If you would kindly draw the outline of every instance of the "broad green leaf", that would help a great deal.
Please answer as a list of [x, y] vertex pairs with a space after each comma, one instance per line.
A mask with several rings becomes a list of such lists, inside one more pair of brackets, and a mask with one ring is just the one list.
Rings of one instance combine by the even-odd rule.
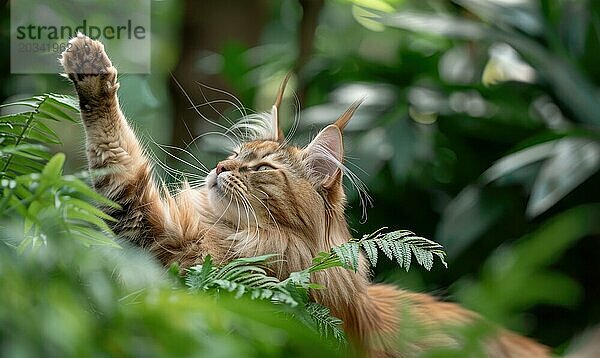
[[110, 200], [99, 194], [91, 188], [86, 184], [76, 177], [68, 175], [63, 177], [62, 181], [64, 185], [74, 189], [78, 193], [85, 196], [89, 199], [94, 201], [100, 204], [107, 205], [114, 208], [121, 208], [118, 204]]
[[70, 206], [89, 213], [102, 219], [112, 221], [116, 220], [96, 207], [90, 204], [85, 201], [72, 197], [68, 196], [64, 196], [59, 199], [65, 205]]
[[556, 145], [557, 141], [551, 141], [535, 145], [503, 157], [497, 161], [488, 169], [482, 174], [483, 180], [487, 183], [498, 179], [505, 175], [509, 174], [513, 171], [538, 161], [544, 160], [550, 156], [555, 145]]
[[[580, 297], [581, 288], [568, 276], [555, 272], [549, 268], [570, 246], [583, 237], [600, 233], [600, 225], [597, 219], [600, 215], [600, 204], [585, 204], [555, 215], [530, 234], [525, 236], [511, 246], [502, 247], [487, 259], [477, 282], [463, 278], [456, 286], [456, 294], [463, 303], [499, 323], [505, 323], [512, 313], [519, 312], [533, 303], [541, 302], [569, 307], [577, 303]], [[511, 300], [497, 300], [497, 297], [511, 297]]]
[[70, 226], [69, 229], [69, 233], [72, 235], [82, 243], [87, 246], [92, 245], [112, 246], [113, 247], [120, 248], [120, 246], [111, 238], [99, 231], [91, 228], [79, 226]]
[[94, 225], [100, 230], [107, 232], [111, 232], [110, 228], [105, 221], [94, 215], [90, 213], [77, 208], [76, 207], [68, 206], [65, 210], [66, 218], [68, 223], [76, 225], [80, 225], [82, 222]]
[[65, 159], [65, 155], [62, 153], [57, 153], [51, 158], [42, 171], [42, 175], [48, 177], [59, 177], [62, 173], [62, 171]]
[[65, 107], [70, 110], [74, 112], [78, 112], [80, 111], [79, 106], [79, 101], [74, 97], [65, 95], [55, 94], [50, 93], [50, 94], [46, 95], [49, 97], [51, 103], [56, 101], [58, 105]]
[[600, 145], [595, 141], [583, 138], [563, 138], [555, 144], [550, 152], [551, 157], [544, 163], [536, 179], [527, 207], [527, 214], [531, 217], [537, 216], [548, 209], [579, 185], [591, 176], [597, 172], [600, 167]]

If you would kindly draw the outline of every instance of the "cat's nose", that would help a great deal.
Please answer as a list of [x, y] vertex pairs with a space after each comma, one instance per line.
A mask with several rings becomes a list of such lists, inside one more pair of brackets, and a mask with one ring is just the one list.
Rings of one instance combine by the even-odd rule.
[[216, 174], [218, 175], [222, 173], [223, 172], [229, 171], [231, 170], [230, 166], [223, 162], [219, 162], [216, 167]]

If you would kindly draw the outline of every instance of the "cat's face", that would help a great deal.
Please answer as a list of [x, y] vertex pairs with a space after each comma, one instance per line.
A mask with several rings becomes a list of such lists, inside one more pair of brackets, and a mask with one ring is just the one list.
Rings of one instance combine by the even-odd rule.
[[[238, 229], [257, 228], [296, 228], [301, 230], [321, 223], [325, 218], [324, 212], [331, 206], [341, 204], [344, 199], [341, 189], [341, 175], [334, 172], [330, 174], [338, 176], [325, 189], [323, 185], [324, 175], [315, 172], [316, 155], [310, 147], [302, 149], [291, 146], [284, 146], [278, 142], [267, 140], [258, 140], [245, 143], [238, 147], [232, 155], [218, 164], [207, 177], [207, 187], [210, 201], [216, 215], [220, 216]], [[336, 190], [336, 196], [327, 195]]]
[[240, 123], [239, 127], [259, 134], [258, 138], [241, 144], [230, 157], [218, 163], [217, 167], [210, 172], [206, 179], [209, 200], [213, 211], [219, 218], [227, 221], [237, 230], [253, 228], [270, 229], [291, 229], [303, 232], [313, 229], [322, 229], [332, 217], [343, 221], [345, 198], [342, 185], [343, 159], [342, 131], [362, 101], [356, 101], [333, 124], [325, 127], [304, 149], [285, 145], [279, 125], [279, 106], [289, 77], [289, 73], [282, 83], [270, 114], [258, 115]]

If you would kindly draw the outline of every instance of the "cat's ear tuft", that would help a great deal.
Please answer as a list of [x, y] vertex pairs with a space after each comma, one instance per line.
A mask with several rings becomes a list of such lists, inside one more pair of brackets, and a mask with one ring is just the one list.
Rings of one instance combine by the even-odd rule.
[[279, 126], [279, 108], [282, 101], [286, 86], [292, 74], [291, 72], [288, 72], [284, 78], [279, 88], [274, 105], [272, 106], [271, 117], [273, 122], [272, 125], [272, 129], [273, 131], [272, 136], [274, 140], [279, 142], [283, 141], [284, 137], [283, 133]]
[[343, 147], [342, 136], [340, 128], [335, 125], [329, 125], [320, 132], [303, 151], [304, 161], [309, 171], [311, 179], [314, 184], [323, 186], [325, 188], [330, 188], [337, 180], [341, 178], [343, 165]]
[[345, 128], [347, 124], [353, 116], [356, 111], [359, 107], [364, 101], [366, 97], [363, 97], [353, 102], [349, 108], [334, 122], [334, 125], [338, 127], [342, 132], [344, 128]]

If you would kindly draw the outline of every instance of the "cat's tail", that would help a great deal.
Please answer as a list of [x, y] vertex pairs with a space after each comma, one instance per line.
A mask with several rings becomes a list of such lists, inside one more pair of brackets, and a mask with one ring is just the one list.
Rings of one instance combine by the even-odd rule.
[[466, 344], [473, 344], [464, 340], [469, 334], [474, 335], [473, 330], [468, 327], [474, 327], [476, 334], [483, 334], [479, 339], [485, 342], [481, 349], [486, 357], [546, 357], [550, 355], [548, 348], [529, 339], [508, 331], [500, 329], [490, 330], [490, 325], [484, 323], [478, 315], [455, 304], [439, 301], [431, 296], [402, 290], [389, 285], [375, 284], [368, 287], [367, 296], [373, 309], [368, 320], [374, 324], [373, 334], [367, 337], [368, 355], [372, 357], [407, 357], [416, 356], [425, 351], [435, 348], [446, 348], [467, 349]]

